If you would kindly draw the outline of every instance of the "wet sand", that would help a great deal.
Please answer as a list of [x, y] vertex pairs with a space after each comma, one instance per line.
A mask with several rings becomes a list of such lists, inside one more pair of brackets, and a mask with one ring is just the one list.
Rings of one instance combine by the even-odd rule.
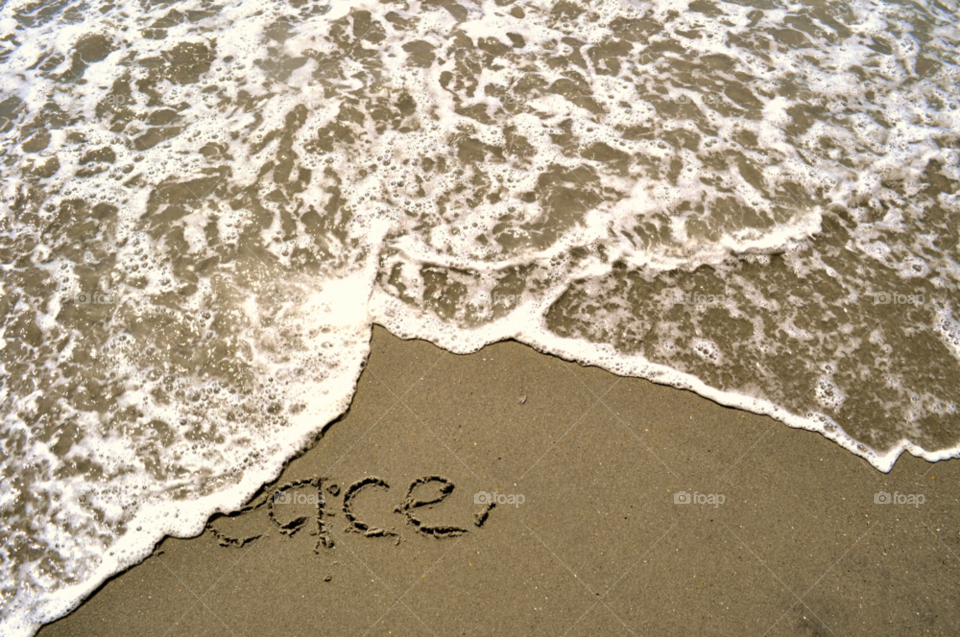
[[[401, 341], [377, 327], [369, 361], [351, 409], [238, 515], [218, 517], [199, 538], [164, 540], [150, 558], [107, 583], [72, 614], [44, 628], [39, 635], [153, 636], [430, 635], [957, 635], [960, 614], [960, 461], [930, 463], [905, 455], [887, 475], [815, 433], [791, 429], [771, 419], [720, 406], [694, 394], [569, 363], [513, 342], [494, 344], [471, 356], [455, 356], [422, 341]], [[480, 523], [485, 507], [481, 491], [501, 500]], [[889, 493], [893, 503], [877, 504], [880, 492]]]

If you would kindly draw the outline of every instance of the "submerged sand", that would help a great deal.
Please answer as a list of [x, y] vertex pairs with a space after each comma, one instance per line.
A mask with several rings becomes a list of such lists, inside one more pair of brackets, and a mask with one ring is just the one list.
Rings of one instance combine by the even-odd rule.
[[[930, 463], [905, 455], [887, 475], [815, 433], [792, 429], [768, 418], [717, 405], [694, 394], [560, 360], [514, 342], [498, 343], [469, 356], [453, 355], [422, 341], [402, 341], [377, 327], [369, 360], [350, 410], [240, 513], [214, 519], [197, 539], [165, 539], [148, 559], [107, 583], [71, 615], [44, 628], [40, 635], [242, 636], [303, 635], [956, 635], [960, 619], [960, 461]], [[488, 510], [483, 492], [502, 502]], [[271, 501], [276, 491], [293, 502]]]

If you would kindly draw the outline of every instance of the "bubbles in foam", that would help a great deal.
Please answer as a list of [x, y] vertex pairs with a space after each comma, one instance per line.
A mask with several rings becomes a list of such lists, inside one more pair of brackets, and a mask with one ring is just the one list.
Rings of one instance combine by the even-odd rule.
[[721, 362], [721, 356], [719, 348], [714, 342], [704, 339], [693, 339], [692, 348], [697, 355], [711, 363], [718, 364]]
[[828, 377], [821, 377], [818, 381], [814, 388], [814, 393], [818, 401], [825, 407], [833, 409], [838, 409], [843, 405], [844, 397], [834, 382]]
[[[21, 146], [37, 127], [51, 130], [40, 156], [60, 167], [42, 180], [12, 163], [2, 169], [10, 252], [28, 254], [55, 291], [15, 270], [2, 283], [19, 328], [42, 327], [29, 352], [20, 341], [0, 340], [11, 361], [43, 361], [48, 369], [18, 367], [11, 380], [42, 378], [48, 393], [68, 386], [64, 455], [36, 453], [17, 462], [91, 462], [105, 472], [104, 485], [49, 480], [45, 515], [66, 511], [75, 530], [51, 529], [43, 572], [23, 570], [44, 588], [5, 589], [7, 624], [56, 616], [114, 571], [141, 558], [160, 533], [196, 533], [210, 512], [237, 506], [318, 428], [347, 406], [373, 321], [462, 353], [506, 337], [618, 373], [655, 379], [821, 432], [887, 470], [902, 449], [937, 458], [924, 414], [953, 414], [949, 381], [919, 391], [910, 354], [932, 330], [957, 355], [959, 330], [948, 313], [931, 320], [929, 308], [875, 306], [869, 293], [882, 284], [899, 294], [955, 294], [956, 255], [933, 240], [955, 211], [948, 192], [959, 175], [948, 132], [957, 129], [956, 84], [945, 70], [920, 78], [920, 59], [946, 60], [955, 43], [946, 29], [922, 43], [898, 6], [875, 2], [823, 8], [851, 34], [798, 34], [804, 45], [757, 47], [753, 37], [788, 27], [799, 7], [775, 7], [756, 19], [751, 7], [719, 3], [714, 16], [671, 2], [636, 8], [612, 1], [569, 12], [554, 3], [525, 0], [509, 7], [462, 6], [462, 16], [437, 5], [406, 9], [369, 2], [342, 2], [315, 14], [253, 2], [236, 3], [130, 43], [122, 38], [167, 15], [170, 5], [123, 5], [70, 26], [57, 20], [35, 26], [8, 61], [3, 83], [27, 102], [12, 131], [0, 134], [3, 150], [26, 167], [33, 158]], [[66, 75], [79, 39], [92, 30], [107, 34], [115, 50], [80, 71], [83, 84]], [[24, 432], [44, 406], [44, 393], [26, 383], [13, 387], [4, 406]], [[191, 81], [167, 62], [180, 44], [193, 46], [182, 68], [210, 53], [210, 67]], [[95, 290], [114, 297], [110, 303], [75, 304], [72, 296]], [[890, 415], [867, 419], [856, 409], [876, 398]], [[28, 497], [0, 480], [0, 507]], [[113, 150], [115, 162], [83, 162], [95, 146]], [[882, 56], [862, 44], [870, 34], [894, 43]], [[858, 421], [908, 423], [876, 426], [886, 437], [874, 440]], [[949, 380], [954, 368], [931, 352], [936, 373]], [[48, 52], [64, 56], [55, 66], [29, 68]], [[867, 362], [885, 373], [868, 374], [843, 361]], [[360, 10], [372, 30], [356, 32]], [[51, 102], [67, 115], [43, 117]], [[403, 47], [423, 41], [419, 55]], [[931, 5], [940, 26], [950, 22]]]
[[934, 326], [935, 331], [941, 338], [944, 343], [952, 352], [956, 356], [960, 359], [960, 322], [957, 321], [949, 311], [943, 309], [936, 318]]

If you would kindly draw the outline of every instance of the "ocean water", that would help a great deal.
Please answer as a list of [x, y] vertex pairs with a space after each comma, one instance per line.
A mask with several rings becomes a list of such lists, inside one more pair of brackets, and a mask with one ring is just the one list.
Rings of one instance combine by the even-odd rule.
[[0, 343], [0, 634], [25, 635], [67, 612], [112, 574], [144, 558], [164, 534], [195, 535], [212, 512], [236, 509], [349, 404], [366, 357], [373, 323], [463, 353], [509, 337], [559, 356], [683, 388], [823, 434], [887, 472], [904, 450], [932, 461], [960, 454], [960, 81], [960, 10], [956, 0], [742, 1], [405, 0], [263, 2], [258, 0], [7, 0], [0, 9], [0, 250], [3, 339]]

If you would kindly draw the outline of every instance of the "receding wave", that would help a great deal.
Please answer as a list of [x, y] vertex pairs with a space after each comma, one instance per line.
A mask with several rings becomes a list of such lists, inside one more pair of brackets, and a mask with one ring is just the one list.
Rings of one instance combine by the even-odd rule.
[[373, 322], [461, 353], [510, 337], [554, 354], [680, 387], [824, 434], [887, 472], [903, 449], [931, 460], [957, 455], [960, 442], [960, 323], [957, 313], [960, 115], [957, 2], [778, 3], [772, 0], [655, 2], [545, 0], [324, 2], [64, 1], [5, 3], [0, 12], [0, 133], [2, 297], [0, 468], [0, 625], [6, 635], [26, 635], [67, 612], [111, 574], [143, 558], [163, 534], [196, 534], [212, 512], [235, 509], [348, 405], [366, 357]]

